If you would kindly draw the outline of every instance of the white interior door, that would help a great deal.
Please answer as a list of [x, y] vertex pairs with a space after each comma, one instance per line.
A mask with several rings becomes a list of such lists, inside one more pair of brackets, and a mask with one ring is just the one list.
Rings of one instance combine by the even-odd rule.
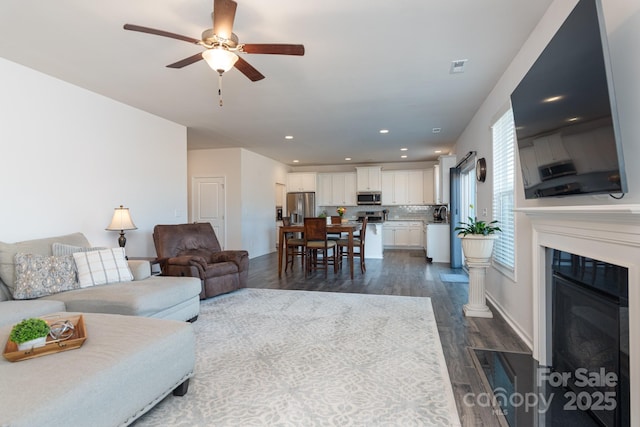
[[192, 208], [192, 222], [207, 222], [211, 223], [222, 249], [226, 248], [225, 221], [225, 181], [224, 177], [198, 177], [193, 178], [192, 189], [192, 195], [193, 199]]

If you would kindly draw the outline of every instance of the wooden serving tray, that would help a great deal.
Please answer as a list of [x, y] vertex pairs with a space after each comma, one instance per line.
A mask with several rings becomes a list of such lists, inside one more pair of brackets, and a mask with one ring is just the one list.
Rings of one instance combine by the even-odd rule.
[[19, 351], [16, 343], [8, 340], [4, 350], [3, 355], [6, 359], [12, 362], [20, 361], [55, 353], [75, 349], [81, 347], [87, 337], [83, 315], [71, 315], [65, 316], [61, 315], [53, 318], [42, 317], [48, 323], [52, 323], [63, 320], [68, 320], [72, 322], [75, 328], [73, 334], [70, 338], [63, 340], [55, 340], [48, 335], [46, 345], [42, 347]]

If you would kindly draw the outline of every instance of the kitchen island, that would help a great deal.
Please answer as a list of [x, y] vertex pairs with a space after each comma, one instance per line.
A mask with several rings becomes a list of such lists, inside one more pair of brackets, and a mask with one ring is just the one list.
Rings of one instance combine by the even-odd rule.
[[367, 228], [365, 238], [365, 259], [383, 259], [383, 222], [377, 222], [373, 223], [368, 221]]

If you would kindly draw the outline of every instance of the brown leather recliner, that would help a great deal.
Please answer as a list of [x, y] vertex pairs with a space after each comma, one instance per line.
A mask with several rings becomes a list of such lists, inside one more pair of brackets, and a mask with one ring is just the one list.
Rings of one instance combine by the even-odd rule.
[[154, 226], [153, 238], [163, 276], [182, 276], [199, 277], [202, 282], [202, 290], [200, 294], [200, 300], [235, 290], [247, 286], [249, 261], [248, 252], [244, 250], [221, 250], [220, 244], [210, 223], [193, 223], [189, 224], [159, 225]]

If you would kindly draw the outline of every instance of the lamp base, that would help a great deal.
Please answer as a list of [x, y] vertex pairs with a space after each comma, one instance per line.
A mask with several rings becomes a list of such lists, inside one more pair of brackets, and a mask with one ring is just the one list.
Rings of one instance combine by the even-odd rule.
[[120, 247], [124, 248], [126, 244], [126, 240], [124, 231], [122, 229], [120, 232], [120, 237], [119, 235], [118, 242]]

